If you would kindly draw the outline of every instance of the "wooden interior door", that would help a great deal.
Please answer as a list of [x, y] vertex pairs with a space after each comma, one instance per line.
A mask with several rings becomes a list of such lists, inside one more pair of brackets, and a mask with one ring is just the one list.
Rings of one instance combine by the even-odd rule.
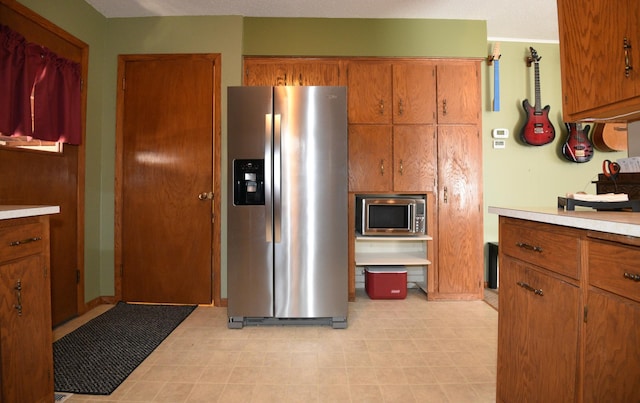
[[126, 301], [169, 303], [212, 303], [213, 196], [214, 182], [214, 77], [216, 65], [214, 55], [148, 55], [128, 58], [120, 63], [123, 78], [122, 109], [121, 173], [121, 265], [122, 299]]

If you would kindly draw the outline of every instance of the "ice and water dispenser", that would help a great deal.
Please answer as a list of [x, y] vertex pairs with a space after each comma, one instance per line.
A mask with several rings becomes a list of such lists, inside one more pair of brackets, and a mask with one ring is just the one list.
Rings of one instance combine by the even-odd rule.
[[264, 159], [242, 159], [240, 160], [234, 160], [234, 205], [265, 205], [264, 177]]

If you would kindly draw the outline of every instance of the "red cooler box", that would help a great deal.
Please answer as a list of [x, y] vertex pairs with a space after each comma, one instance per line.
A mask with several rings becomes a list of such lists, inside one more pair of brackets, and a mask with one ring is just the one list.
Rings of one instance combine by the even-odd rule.
[[365, 289], [368, 295], [372, 299], [402, 299], [406, 298], [407, 288], [407, 269], [403, 266], [365, 266]]

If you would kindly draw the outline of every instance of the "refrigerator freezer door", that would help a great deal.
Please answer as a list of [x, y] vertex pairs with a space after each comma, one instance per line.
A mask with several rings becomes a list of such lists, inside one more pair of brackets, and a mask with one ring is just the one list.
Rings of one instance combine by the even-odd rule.
[[274, 190], [274, 232], [281, 237], [275, 244], [275, 317], [280, 318], [346, 318], [348, 303], [348, 231], [347, 112], [345, 87], [274, 87], [274, 115], [281, 116], [280, 131], [274, 131], [274, 177], [280, 177], [279, 189]]
[[227, 283], [228, 317], [270, 317], [274, 316], [273, 303], [273, 245], [267, 235], [272, 218], [271, 205], [269, 194], [271, 185], [271, 167], [264, 166], [265, 203], [260, 205], [235, 205], [234, 200], [234, 189], [237, 179], [242, 181], [246, 177], [234, 178], [234, 160], [269, 160], [273, 158], [269, 155], [265, 156], [265, 152], [269, 152], [272, 134], [270, 124], [266, 117], [272, 113], [273, 92], [271, 87], [249, 87], [245, 88], [228, 88], [228, 153], [227, 170], [229, 174], [227, 192]]

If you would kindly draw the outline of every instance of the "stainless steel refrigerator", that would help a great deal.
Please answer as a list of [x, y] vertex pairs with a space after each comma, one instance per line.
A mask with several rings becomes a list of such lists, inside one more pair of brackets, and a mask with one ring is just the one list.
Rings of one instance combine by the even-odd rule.
[[281, 87], [228, 87], [228, 134], [227, 269], [228, 328], [241, 328], [246, 325], [279, 324], [324, 324], [339, 328], [347, 327], [348, 293], [348, 184], [346, 87]]

